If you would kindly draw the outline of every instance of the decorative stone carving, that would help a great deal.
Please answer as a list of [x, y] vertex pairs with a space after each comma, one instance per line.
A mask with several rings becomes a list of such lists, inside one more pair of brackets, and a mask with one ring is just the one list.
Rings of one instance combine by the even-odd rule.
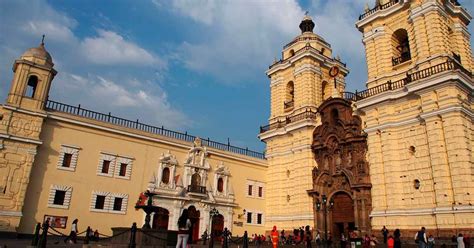
[[[368, 164], [365, 157], [367, 148], [366, 139], [366, 135], [362, 130], [360, 117], [353, 115], [352, 109], [350, 103], [340, 98], [332, 98], [322, 103], [318, 110], [321, 116], [321, 125], [316, 128], [313, 134], [313, 142], [312, 147], [318, 166], [313, 168], [313, 188], [309, 191], [312, 196], [317, 198], [323, 195], [331, 197], [340, 192], [348, 193], [352, 199], [358, 199], [358, 197], [365, 197], [370, 203], [370, 191], [371, 187], [368, 169]], [[354, 204], [354, 212], [364, 214], [356, 215], [355, 223], [359, 223], [357, 227], [363, 232], [368, 232], [371, 228], [366, 225], [361, 225], [360, 223], [370, 223], [368, 215], [371, 209], [371, 204]]]

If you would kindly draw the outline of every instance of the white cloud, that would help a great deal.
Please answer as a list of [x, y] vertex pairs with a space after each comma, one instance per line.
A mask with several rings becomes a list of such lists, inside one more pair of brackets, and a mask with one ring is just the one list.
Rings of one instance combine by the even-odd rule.
[[[141, 82], [135, 78], [127, 79], [122, 78], [121, 84], [109, 78], [102, 76], [90, 74], [85, 77], [67, 72], [61, 72], [53, 83], [53, 94], [57, 95], [59, 101], [65, 101], [69, 103], [82, 103], [82, 107], [104, 112], [113, 111], [114, 115], [129, 116], [131, 119], [140, 117], [142, 122], [147, 122], [151, 124], [162, 125], [174, 128], [180, 128], [189, 127], [192, 122], [180, 111], [172, 107], [169, 102], [166, 92], [155, 83], [151, 82]], [[60, 93], [68, 92], [67, 96]]]
[[98, 30], [98, 36], [85, 38], [81, 43], [81, 48], [87, 59], [91, 62], [99, 64], [122, 64], [143, 66], [144, 65], [162, 65], [163, 61], [146, 50], [131, 42], [126, 40], [120, 35], [114, 32], [105, 30]]
[[76, 40], [75, 36], [69, 27], [60, 23], [58, 23], [47, 21], [28, 21], [22, 28], [25, 33], [29, 33], [37, 37], [41, 37], [45, 33], [47, 41], [52, 40], [60, 42], [72, 42]]
[[197, 25], [202, 24], [206, 27], [203, 32], [197, 33], [199, 41], [189, 42], [183, 42], [179, 49], [180, 53], [179, 57], [188, 68], [217, 77], [219, 81], [224, 83], [235, 82], [241, 82], [248, 78], [255, 79], [255, 75], [263, 75], [266, 67], [279, 54], [284, 42], [288, 41], [298, 34], [298, 24], [303, 16], [303, 11], [296, 1], [292, 0], [282, 1], [249, 1], [245, 0], [237, 1], [180, 1], [172, 1], [170, 8], [180, 14], [191, 18], [196, 21]]
[[[165, 90], [156, 82], [163, 79], [163, 75], [166, 71], [165, 63], [158, 56], [123, 37], [121, 33], [103, 29], [97, 31], [97, 36], [81, 38], [75, 35], [75, 29], [78, 24], [76, 20], [66, 14], [56, 10], [45, 1], [19, 1], [0, 1], [0, 33], [9, 35], [0, 35], [0, 82], [10, 82], [13, 76], [11, 69], [12, 62], [16, 59], [27, 49], [39, 45], [42, 34], [46, 34], [46, 47], [53, 57], [58, 74], [52, 83], [50, 94], [50, 99], [60, 101], [69, 104], [81, 104], [90, 109], [105, 112], [112, 112], [123, 117], [132, 119], [137, 118], [144, 122], [159, 125], [164, 125], [171, 129], [187, 127], [190, 122], [185, 114], [170, 103]], [[10, 84], [0, 84], [0, 95], [6, 97]], [[137, 67], [122, 67], [118, 70], [116, 65], [137, 65]], [[26, 10], [28, 14], [20, 15]]]

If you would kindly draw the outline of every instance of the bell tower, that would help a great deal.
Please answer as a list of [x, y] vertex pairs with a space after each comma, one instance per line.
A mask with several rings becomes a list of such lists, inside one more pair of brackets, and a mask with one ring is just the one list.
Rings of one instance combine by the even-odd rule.
[[400, 228], [404, 234], [410, 236], [423, 225], [439, 237], [450, 237], [449, 230], [472, 234], [474, 225], [473, 196], [471, 191], [474, 187], [472, 147], [474, 148], [473, 131], [474, 82], [472, 74], [473, 64], [470, 35], [466, 30], [472, 16], [455, 0], [378, 0], [372, 9], [367, 8], [355, 26], [362, 32], [368, 69], [367, 91], [357, 92], [352, 99], [357, 113], [361, 116], [367, 136], [368, 156], [370, 167], [372, 210], [370, 214], [372, 229], [378, 231], [385, 225], [390, 230]]
[[46, 116], [45, 107], [52, 79], [57, 73], [53, 66], [52, 58], [45, 48], [43, 42], [37, 47], [28, 49], [19, 59], [14, 62], [13, 69], [14, 75], [6, 103], [0, 106], [0, 227], [0, 231], [15, 232], [19, 225], [21, 219], [26, 191], [30, 177], [31, 170], [38, 146], [42, 144], [40, 137], [43, 121]]
[[37, 47], [28, 49], [19, 59], [15, 61], [13, 67], [14, 77], [9, 94], [8, 95], [7, 104], [12, 106], [35, 111], [40, 111], [44, 110], [44, 106], [47, 99], [51, 83], [57, 72], [53, 67], [54, 65], [51, 57], [44, 47], [44, 41]]
[[344, 78], [349, 72], [344, 63], [338, 58], [333, 58], [331, 45], [313, 31], [315, 24], [310, 16], [305, 15], [299, 26], [301, 33], [283, 48], [281, 59], [273, 63], [266, 72], [270, 80], [271, 102], [271, 111], [268, 125], [261, 127], [259, 138], [266, 143], [266, 155], [269, 165], [267, 177], [266, 212], [266, 229], [271, 230], [272, 226], [276, 224], [279, 229], [289, 230], [293, 228], [314, 223], [314, 208], [312, 199], [306, 191], [312, 187], [312, 169], [317, 166], [311, 147], [314, 128], [319, 125], [320, 119], [317, 110], [320, 104], [328, 98], [341, 96], [345, 88], [345, 82]]

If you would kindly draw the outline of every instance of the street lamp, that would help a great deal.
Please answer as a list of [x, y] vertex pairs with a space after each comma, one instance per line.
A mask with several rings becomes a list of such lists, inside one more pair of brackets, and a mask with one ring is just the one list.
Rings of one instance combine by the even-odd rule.
[[316, 200], [316, 208], [318, 212], [322, 210], [323, 211], [324, 221], [324, 238], [326, 246], [327, 246], [328, 237], [327, 236], [327, 217], [329, 210], [333, 207], [334, 203], [332, 199], [330, 200], [329, 205], [328, 207], [327, 202], [327, 197], [326, 195], [322, 195], [322, 203], [319, 199], [318, 197]]
[[219, 215], [219, 212], [215, 207], [210, 210], [210, 220], [211, 218], [210, 232], [211, 238], [210, 236], [209, 248], [213, 248], [214, 241], [214, 237], [213, 226], [213, 217]]

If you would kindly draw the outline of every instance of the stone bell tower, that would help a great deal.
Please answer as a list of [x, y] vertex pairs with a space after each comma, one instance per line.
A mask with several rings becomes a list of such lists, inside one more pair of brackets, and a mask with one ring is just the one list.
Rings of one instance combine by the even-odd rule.
[[469, 35], [467, 28], [472, 16], [455, 0], [386, 0], [377, 2], [375, 6], [361, 14], [356, 25], [363, 35], [368, 71], [367, 90], [356, 93], [354, 105], [364, 124], [364, 130], [367, 134], [368, 154], [372, 187], [372, 211], [370, 215], [373, 230], [380, 230], [385, 224], [389, 229], [400, 228], [408, 237], [422, 226], [433, 231], [434, 237], [451, 236], [450, 231], [474, 233], [474, 202], [473, 149], [474, 83], [472, 75], [473, 61]]
[[[331, 46], [321, 37], [313, 32], [315, 25], [310, 16], [305, 16], [300, 25], [301, 33], [283, 48], [281, 60], [275, 62], [269, 67], [267, 74], [270, 79], [271, 101], [271, 112], [268, 125], [261, 127], [259, 138], [267, 144], [266, 155], [269, 166], [267, 177], [266, 208], [266, 229], [270, 230], [276, 224], [279, 230], [283, 229], [288, 230], [305, 225], [312, 225], [314, 221], [314, 208], [312, 199], [306, 191], [312, 187], [312, 169], [317, 165], [311, 148], [313, 131], [320, 121], [317, 111], [318, 106], [325, 100], [333, 96], [340, 96], [345, 88], [344, 76], [349, 72], [345, 65], [337, 58], [333, 58]], [[340, 73], [335, 77], [330, 76], [330, 68], [336, 68]]]
[[18, 59], [14, 62], [13, 69], [14, 75], [6, 103], [0, 107], [0, 231], [14, 232], [19, 225], [22, 215], [22, 210], [24, 199], [30, 176], [31, 169], [37, 150], [38, 145], [42, 144], [40, 137], [41, 128], [46, 114], [44, 110], [52, 80], [57, 73], [50, 55], [46, 50], [43, 41], [39, 47], [30, 48]]

